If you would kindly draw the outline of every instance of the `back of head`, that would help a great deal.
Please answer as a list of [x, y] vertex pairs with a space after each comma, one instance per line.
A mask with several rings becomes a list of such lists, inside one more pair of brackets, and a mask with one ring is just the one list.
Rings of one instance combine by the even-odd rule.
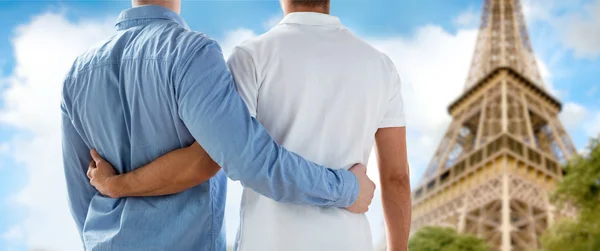
[[319, 12], [328, 14], [330, 7], [330, 0], [282, 0], [282, 6], [285, 13], [286, 14], [293, 12]]
[[169, 9], [178, 14], [180, 14], [181, 6], [181, 0], [132, 0], [132, 6], [134, 7], [146, 5], [156, 5], [164, 7]]
[[293, 5], [302, 5], [306, 6], [315, 7], [326, 6], [330, 4], [330, 0], [289, 0], [289, 2]]

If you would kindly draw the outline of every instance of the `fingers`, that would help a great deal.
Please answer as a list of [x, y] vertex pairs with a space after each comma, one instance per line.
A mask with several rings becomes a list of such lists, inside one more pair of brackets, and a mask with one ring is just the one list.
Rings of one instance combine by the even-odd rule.
[[87, 176], [90, 180], [93, 179], [93, 175], [96, 168], [96, 164], [94, 160], [92, 160], [89, 164], [87, 174]]
[[367, 205], [359, 205], [355, 204], [345, 209], [353, 213], [358, 214], [363, 214], [369, 211], [369, 206]]
[[95, 149], [91, 149], [90, 152], [90, 156], [91, 154], [92, 158], [96, 163], [97, 164], [101, 163], [101, 162], [105, 160], [101, 157], [101, 156]]
[[354, 204], [346, 209], [353, 213], [362, 214], [368, 212], [374, 196], [374, 191], [376, 187], [375, 183], [367, 176], [366, 166], [362, 164], [357, 164], [348, 170], [354, 173], [359, 183], [359, 195], [357, 199]]

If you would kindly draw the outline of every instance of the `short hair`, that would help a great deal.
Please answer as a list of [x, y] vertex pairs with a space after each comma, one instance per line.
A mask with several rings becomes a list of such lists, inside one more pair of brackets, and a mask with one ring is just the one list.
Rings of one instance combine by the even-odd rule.
[[330, 0], [289, 0], [292, 5], [300, 5], [314, 7], [328, 6], [330, 4]]

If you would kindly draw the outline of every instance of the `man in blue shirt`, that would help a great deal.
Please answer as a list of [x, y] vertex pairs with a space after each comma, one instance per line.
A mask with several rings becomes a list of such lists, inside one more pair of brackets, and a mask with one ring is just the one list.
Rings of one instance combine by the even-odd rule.
[[[367, 210], [373, 196], [374, 185], [364, 173], [364, 166], [358, 165], [349, 171], [328, 169], [308, 161], [276, 144], [262, 126], [250, 115], [244, 102], [238, 95], [218, 44], [201, 33], [191, 32], [179, 14], [180, 1], [156, 1], [156, 5], [146, 5], [150, 2], [134, 1], [134, 8], [122, 12], [116, 25], [117, 33], [77, 58], [65, 79], [61, 101], [63, 132], [63, 157], [71, 210], [86, 250], [225, 250], [225, 239], [223, 217], [226, 189], [226, 175], [259, 193], [280, 202], [308, 205], [348, 208], [352, 212], [362, 213]], [[89, 150], [97, 159], [101, 157], [114, 165], [119, 173], [133, 173], [140, 167], [169, 152], [178, 149], [183, 155], [198, 152], [198, 148], [204, 152], [194, 163], [181, 163], [206, 170], [201, 178], [207, 181], [186, 191], [168, 196], [112, 198], [104, 196], [92, 186], [86, 176], [88, 163], [92, 162]], [[139, 173], [139, 177], [158, 175], [165, 179], [186, 173]], [[135, 179], [126, 185], [135, 191]], [[168, 187], [156, 186], [166, 190], [161, 194], [170, 194]], [[145, 191], [138, 191], [138, 196], [143, 196]], [[222, 167], [224, 172], [218, 172], [218, 166]]]

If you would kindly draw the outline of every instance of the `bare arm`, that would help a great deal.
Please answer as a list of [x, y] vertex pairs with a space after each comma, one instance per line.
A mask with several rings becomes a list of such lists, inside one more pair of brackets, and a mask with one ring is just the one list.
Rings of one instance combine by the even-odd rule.
[[380, 128], [376, 134], [376, 147], [382, 193], [382, 199], [384, 214], [387, 229], [388, 251], [406, 251], [408, 247], [408, 238], [410, 230], [411, 216], [411, 206], [409, 172], [407, 157], [406, 142], [406, 131], [405, 127], [396, 127], [392, 128]]
[[213, 177], [221, 169], [210, 157], [196, 141], [192, 146], [172, 151], [160, 157], [147, 165], [125, 174], [117, 175], [111, 165], [106, 161], [94, 150], [91, 151], [93, 159], [88, 172], [91, 184], [99, 190], [103, 195], [115, 198], [124, 197], [153, 196], [157, 196], [173, 194], [181, 192], [198, 185]]

